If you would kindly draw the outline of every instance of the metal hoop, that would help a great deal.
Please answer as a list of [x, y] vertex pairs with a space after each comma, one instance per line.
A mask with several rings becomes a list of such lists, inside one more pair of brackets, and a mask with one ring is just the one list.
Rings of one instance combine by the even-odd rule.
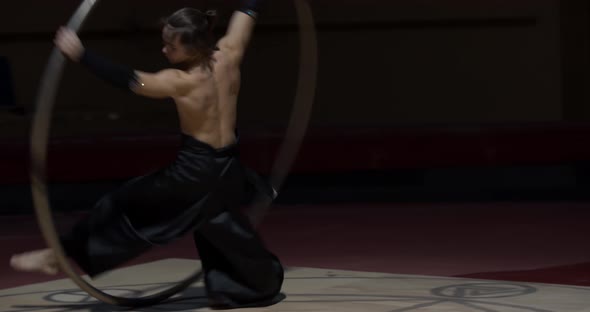
[[[48, 61], [37, 97], [36, 107], [32, 123], [31, 146], [31, 182], [33, 201], [38, 221], [43, 237], [48, 245], [54, 252], [58, 263], [63, 272], [82, 290], [97, 299], [108, 304], [130, 307], [136, 307], [154, 305], [182, 291], [201, 278], [203, 271], [198, 271], [169, 289], [152, 295], [138, 298], [127, 298], [110, 295], [96, 288], [78, 275], [70, 265], [62, 247], [54, 224], [50, 207], [46, 179], [46, 169], [47, 149], [51, 118], [57, 89], [61, 80], [65, 58], [58, 49], [54, 48]], [[273, 176], [279, 177], [278, 181], [282, 181], [290, 167], [295, 156], [287, 153], [296, 153], [304, 136], [312, 104], [305, 101], [313, 102], [313, 95], [315, 88], [317, 57], [313, 16], [309, 5], [303, 0], [295, 0], [299, 23], [301, 27], [301, 59], [299, 83], [294, 110], [286, 136], [273, 171]], [[84, 0], [75, 12], [68, 23], [68, 27], [76, 32], [80, 30], [88, 16], [97, 4], [99, 0]], [[304, 120], [304, 124], [295, 125], [298, 119]], [[264, 213], [257, 217], [262, 218]], [[303, 51], [309, 49], [314, 51]], [[266, 206], [264, 212], [268, 210]]]

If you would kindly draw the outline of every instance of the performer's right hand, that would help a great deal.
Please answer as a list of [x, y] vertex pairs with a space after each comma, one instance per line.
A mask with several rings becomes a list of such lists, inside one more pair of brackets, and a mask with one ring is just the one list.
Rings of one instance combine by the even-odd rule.
[[54, 40], [55, 45], [60, 49], [63, 54], [73, 61], [78, 62], [84, 52], [84, 48], [79, 38], [75, 32], [65, 27], [61, 27], [58, 31]]

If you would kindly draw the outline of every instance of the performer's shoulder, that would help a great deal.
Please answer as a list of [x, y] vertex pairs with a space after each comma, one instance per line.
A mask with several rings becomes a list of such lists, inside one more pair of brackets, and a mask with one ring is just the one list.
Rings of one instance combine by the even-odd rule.
[[206, 78], [206, 73], [202, 70], [186, 71], [178, 69], [170, 68], [162, 69], [159, 73], [161, 76], [180, 83], [187, 81], [193, 81], [197, 78]]

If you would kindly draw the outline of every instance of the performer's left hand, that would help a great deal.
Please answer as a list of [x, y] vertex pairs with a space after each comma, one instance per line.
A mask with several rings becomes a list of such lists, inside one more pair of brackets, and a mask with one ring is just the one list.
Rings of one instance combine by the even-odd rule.
[[61, 51], [64, 54], [70, 59], [78, 63], [84, 51], [84, 48], [79, 38], [75, 32], [65, 27], [61, 27], [58, 31], [55, 38], [54, 43]]

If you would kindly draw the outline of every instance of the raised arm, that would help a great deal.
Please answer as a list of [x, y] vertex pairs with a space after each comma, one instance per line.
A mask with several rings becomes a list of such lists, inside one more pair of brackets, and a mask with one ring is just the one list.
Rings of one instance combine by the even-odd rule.
[[218, 48], [226, 53], [236, 62], [240, 63], [250, 41], [252, 35], [261, 5], [262, 0], [243, 0], [240, 9], [234, 12], [230, 21], [226, 35], [218, 41]]

